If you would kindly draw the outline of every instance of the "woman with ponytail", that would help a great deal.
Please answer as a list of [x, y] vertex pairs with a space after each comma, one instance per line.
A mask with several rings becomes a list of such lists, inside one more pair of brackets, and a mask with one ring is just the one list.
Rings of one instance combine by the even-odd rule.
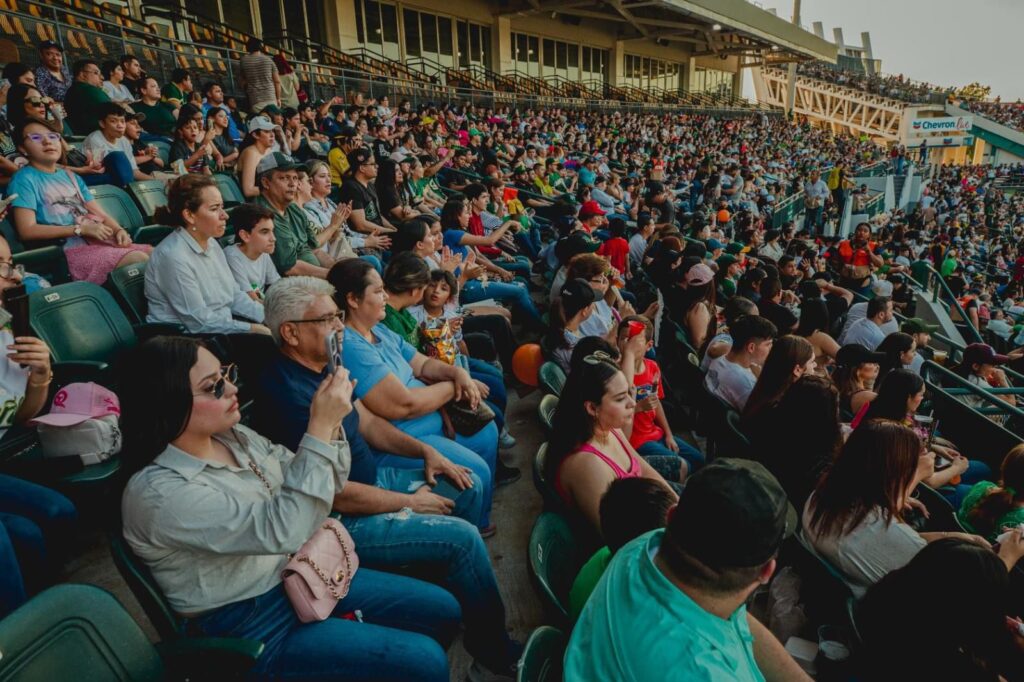
[[1004, 527], [1015, 527], [1024, 523], [1024, 444], [1016, 446], [1009, 451], [1002, 462], [999, 482], [983, 481], [979, 482], [972, 487], [963, 502], [958, 513], [958, 519], [965, 528], [991, 540], [1003, 532]]

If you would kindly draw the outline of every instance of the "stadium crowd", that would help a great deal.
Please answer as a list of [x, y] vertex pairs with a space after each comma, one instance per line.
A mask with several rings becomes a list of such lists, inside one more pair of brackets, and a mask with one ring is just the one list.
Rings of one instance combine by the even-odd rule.
[[[505, 631], [505, 607], [484, 540], [501, 531], [490, 517], [493, 498], [522, 474], [501, 458], [517, 441], [505, 419], [509, 389], [520, 386], [519, 353], [533, 347], [566, 374], [552, 422], [543, 478], [588, 557], [572, 587], [573, 630], [565, 658], [565, 679], [808, 679], [778, 638], [745, 605], [782, 568], [782, 546], [798, 531], [858, 597], [859, 657], [867, 678], [995, 679], [1021, 671], [1020, 585], [1010, 577], [1024, 550], [1021, 523], [1024, 448], [1007, 453], [1001, 471], [968, 457], [916, 415], [927, 395], [921, 372], [937, 328], [914, 314], [912, 283], [937, 269], [978, 328], [996, 334], [1024, 313], [1023, 203], [990, 187], [1008, 168], [943, 167], [914, 211], [859, 224], [849, 238], [829, 237], [858, 167], [886, 158], [874, 144], [760, 113], [737, 117], [440, 106], [371, 99], [308, 101], [284, 64], [254, 40], [243, 62], [245, 100], [181, 71], [159, 84], [131, 54], [109, 64], [65, 63], [59, 45], [43, 42], [37, 71], [10, 63], [0, 166], [17, 237], [29, 246], [60, 239], [72, 278], [103, 284], [118, 266], [144, 266], [148, 321], [180, 326], [183, 335], [151, 338], [124, 357], [116, 388], [125, 443], [121, 530], [190, 636], [242, 636], [266, 644], [253, 672], [258, 678], [448, 680], [447, 647], [462, 626], [473, 679], [513, 679], [523, 647]], [[48, 582], [75, 523], [75, 507], [60, 494], [9, 475], [0, 477], [0, 615]], [[282, 584], [281, 570], [331, 513], [354, 543], [359, 567], [329, 618], [301, 623]], [[53, 374], [45, 342], [4, 329], [5, 428], [76, 423], [57, 414], [83, 408], [73, 394], [44, 415]], [[142, 178], [167, 181], [167, 202], [157, 219], [174, 230], [155, 246], [138, 244], [91, 193], [96, 185], [126, 186]], [[751, 443], [747, 459], [710, 456], [674, 401], [688, 392], [735, 421]], [[972, 343], [956, 370], [978, 387], [1009, 385], [1004, 366], [1024, 354]], [[963, 531], [931, 530], [914, 491], [931, 487], [959, 514]], [[11, 261], [10, 246], [0, 238], [0, 288], [48, 286]], [[803, 223], [772, 228], [776, 203], [802, 193], [808, 209]], [[227, 208], [214, 173], [231, 173], [247, 202]], [[863, 86], [913, 99], [919, 86], [869, 78]], [[944, 598], [926, 588], [947, 584], [936, 576], [954, 576], [958, 593]], [[696, 360], [682, 376], [673, 352]]]
[[857, 72], [820, 62], [806, 62], [798, 65], [797, 70], [800, 75], [812, 78], [913, 104], [932, 101], [936, 98], [946, 98], [953, 89], [910, 80], [901, 74], [896, 75], [873, 74], [865, 72]]
[[1024, 130], [1024, 104], [1019, 102], [1013, 103], [1005, 103], [998, 101], [976, 101], [965, 100], [958, 103], [962, 108], [1016, 130]]

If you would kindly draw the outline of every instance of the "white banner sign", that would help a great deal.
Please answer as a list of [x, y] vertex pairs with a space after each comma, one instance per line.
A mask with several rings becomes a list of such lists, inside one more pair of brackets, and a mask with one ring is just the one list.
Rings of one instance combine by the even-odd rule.
[[912, 121], [912, 133], [916, 134], [966, 132], [971, 130], [973, 126], [973, 121], [972, 117], [964, 116], [956, 117], [919, 118]]

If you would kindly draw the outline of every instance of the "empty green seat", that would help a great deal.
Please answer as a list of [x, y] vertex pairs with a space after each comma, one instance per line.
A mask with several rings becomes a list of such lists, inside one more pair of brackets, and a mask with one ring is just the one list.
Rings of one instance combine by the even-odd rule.
[[143, 216], [133, 200], [124, 190], [112, 185], [98, 185], [90, 188], [95, 200], [111, 218], [132, 235], [146, 223]]
[[128, 191], [147, 221], [152, 221], [158, 208], [166, 206], [167, 200], [165, 183], [161, 180], [147, 180], [133, 182], [128, 185]]
[[245, 198], [233, 174], [219, 172], [212, 174], [221, 193], [222, 198], [226, 206], [234, 206], [245, 202]]
[[142, 244], [156, 245], [177, 228], [164, 225], [148, 225], [141, 228], [134, 236], [134, 242]]
[[560, 366], [553, 362], [548, 361], [543, 364], [539, 371], [539, 379], [542, 390], [546, 393], [557, 396], [560, 394], [566, 380], [566, 375]]
[[562, 501], [554, 487], [554, 483], [548, 479], [546, 466], [548, 450], [548, 443], [545, 442], [540, 445], [533, 459], [533, 478], [535, 487], [542, 498], [546, 508], [557, 510], [562, 508]]
[[92, 585], [62, 584], [46, 590], [0, 621], [0, 682], [34, 682], [38, 680], [91, 680], [144, 682], [171, 679], [226, 679], [240, 675], [252, 667], [263, 649], [262, 643], [228, 638], [205, 638], [165, 640], [154, 646], [131, 616], [110, 593]]
[[533, 527], [530, 538], [529, 553], [530, 566], [548, 603], [562, 622], [568, 622], [568, 602], [570, 589], [575, 578], [584, 561], [580, 554], [576, 540], [566, 518], [555, 512], [545, 511], [539, 515]]
[[9, 682], [44, 680], [158, 680], [164, 678], [164, 669], [160, 657], [141, 629], [113, 596], [98, 587], [74, 584], [64, 584], [46, 590], [0, 621], [0, 681]]
[[39, 337], [47, 343], [56, 362], [92, 363], [98, 366], [109, 365], [118, 353], [136, 345], [136, 336], [131, 324], [110, 293], [98, 285], [87, 282], [72, 282], [58, 286], [33, 292], [29, 297], [31, 327]]
[[517, 682], [561, 682], [563, 675], [563, 660], [567, 645], [567, 638], [561, 630], [550, 626], [540, 626], [531, 633], [525, 646], [517, 667]]
[[539, 418], [549, 436], [552, 431], [552, 425], [553, 417], [558, 405], [558, 396], [554, 395], [545, 395], [542, 399], [538, 407], [538, 412]]
[[136, 324], [145, 322], [148, 305], [144, 292], [146, 262], [115, 268], [109, 275], [107, 286], [131, 322]]

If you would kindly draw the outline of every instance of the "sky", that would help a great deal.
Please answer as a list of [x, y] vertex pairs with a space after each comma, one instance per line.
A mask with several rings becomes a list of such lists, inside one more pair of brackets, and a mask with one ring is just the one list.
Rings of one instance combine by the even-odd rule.
[[[1024, 98], [1024, 81], [1015, 47], [1020, 43], [1024, 29], [1024, 0], [972, 0], [968, 2], [949, 0], [802, 0], [801, 23], [810, 30], [813, 22], [822, 21], [826, 40], [833, 41], [833, 27], [842, 27], [845, 43], [859, 45], [862, 30], [870, 33], [874, 57], [881, 60], [883, 73], [904, 75], [915, 80], [946, 86], [962, 86], [975, 81], [992, 87], [991, 98], [1000, 95], [1005, 102]], [[779, 16], [792, 19], [793, 0], [758, 0], [758, 4], [767, 9], [775, 8]], [[745, 81], [745, 93], [753, 93], [748, 77]]]

